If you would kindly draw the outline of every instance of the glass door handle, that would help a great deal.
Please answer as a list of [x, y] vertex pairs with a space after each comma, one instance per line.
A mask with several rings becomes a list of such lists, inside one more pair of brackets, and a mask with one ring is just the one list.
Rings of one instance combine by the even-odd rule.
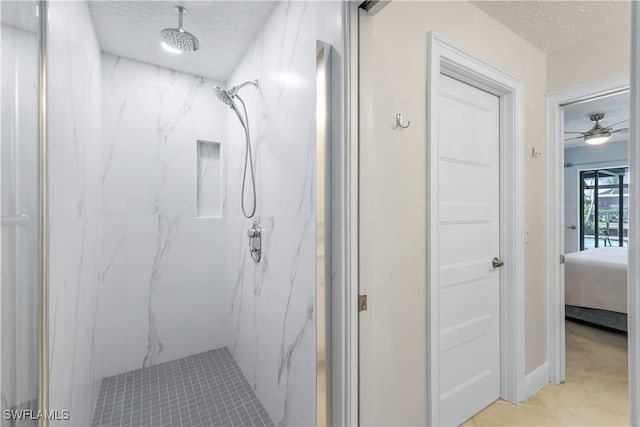
[[577, 229], [577, 226], [576, 225], [573, 225], [565, 227], [568, 229], [575, 230]]

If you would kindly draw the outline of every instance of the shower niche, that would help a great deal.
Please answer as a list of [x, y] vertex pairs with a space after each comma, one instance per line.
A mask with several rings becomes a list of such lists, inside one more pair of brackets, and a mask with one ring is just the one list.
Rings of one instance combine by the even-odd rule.
[[222, 163], [222, 143], [202, 140], [197, 140], [196, 145], [196, 216], [199, 218], [222, 218], [223, 214], [223, 186]]

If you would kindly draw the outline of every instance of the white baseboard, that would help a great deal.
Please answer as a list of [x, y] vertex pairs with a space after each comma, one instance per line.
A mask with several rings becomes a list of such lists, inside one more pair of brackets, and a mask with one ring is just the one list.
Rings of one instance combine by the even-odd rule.
[[545, 386], [549, 381], [549, 367], [547, 361], [541, 365], [525, 376], [525, 400], [532, 396]]

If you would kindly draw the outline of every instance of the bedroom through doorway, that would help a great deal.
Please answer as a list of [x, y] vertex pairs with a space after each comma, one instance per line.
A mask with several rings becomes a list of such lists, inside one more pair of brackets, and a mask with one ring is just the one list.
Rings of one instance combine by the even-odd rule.
[[629, 424], [627, 317], [627, 289], [629, 218], [629, 137], [630, 91], [625, 89], [567, 104], [562, 106], [564, 137], [564, 268], [566, 387], [572, 387], [575, 396], [593, 408], [603, 425]]

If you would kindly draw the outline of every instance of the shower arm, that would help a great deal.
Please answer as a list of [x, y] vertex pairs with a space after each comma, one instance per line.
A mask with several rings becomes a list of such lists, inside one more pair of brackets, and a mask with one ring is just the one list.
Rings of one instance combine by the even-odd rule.
[[176, 10], [179, 15], [179, 22], [178, 29], [180, 32], [184, 32], [183, 25], [183, 16], [186, 10], [184, 7], [178, 6], [177, 5]]

